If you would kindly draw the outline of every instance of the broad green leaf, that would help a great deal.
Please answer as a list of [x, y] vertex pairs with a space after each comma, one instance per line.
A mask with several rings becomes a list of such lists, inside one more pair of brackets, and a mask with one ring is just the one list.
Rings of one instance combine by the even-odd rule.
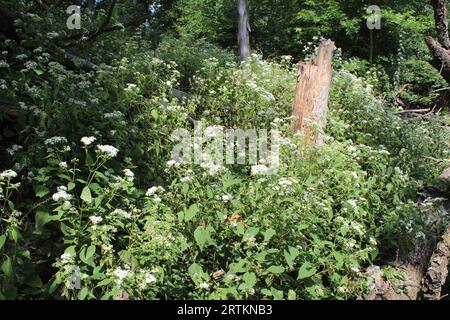
[[41, 185], [37, 185], [33, 187], [35, 188], [34, 189], [36, 197], [41, 198], [48, 194], [51, 191], [46, 187]]
[[197, 205], [198, 204], [194, 204], [190, 206], [189, 209], [186, 210], [185, 215], [185, 221], [188, 222], [192, 220], [196, 215], [198, 213], [199, 209]]
[[296, 292], [292, 290], [289, 290], [288, 293], [288, 300], [296, 300], [297, 298]]
[[6, 237], [4, 234], [0, 236], [0, 248], [1, 250], [4, 245], [6, 241]]
[[77, 185], [73, 182], [69, 182], [68, 185], [68, 191], [69, 191], [73, 190], [76, 186]]
[[280, 274], [284, 272], [285, 270], [285, 268], [281, 266], [272, 266], [270, 267], [269, 267], [267, 271], [274, 274]]
[[79, 291], [78, 296], [78, 297], [80, 300], [84, 300], [88, 294], [88, 289], [85, 287], [84, 287]]
[[47, 212], [42, 211], [38, 211], [35, 215], [35, 233], [37, 234], [41, 234], [43, 230], [43, 226], [48, 223], [50, 222], [59, 220], [61, 216], [60, 214], [56, 215], [51, 215]]
[[43, 285], [43, 283], [39, 276], [36, 274], [32, 274], [26, 281], [27, 285], [34, 288], [41, 288]]
[[113, 282], [113, 279], [109, 278], [107, 278], [103, 280], [98, 283], [96, 287], [99, 287], [106, 286]]
[[202, 227], [198, 227], [194, 232], [194, 237], [196, 241], [200, 248], [201, 249], [203, 249], [207, 243], [211, 241], [210, 233], [209, 230], [206, 229]]
[[96, 250], [96, 247], [93, 245], [91, 245], [91, 247], [90, 245], [86, 251], [86, 259], [90, 259], [94, 254]]
[[86, 202], [89, 203], [91, 203], [92, 199], [91, 191], [89, 187], [87, 186], [83, 188], [81, 195], [81, 199]]
[[152, 117], [156, 120], [160, 119], [159, 118], [159, 114], [157, 109], [153, 109], [151, 112]]
[[1, 268], [5, 275], [9, 278], [11, 278], [13, 274], [12, 269], [12, 262], [10, 258], [10, 257], [7, 256], [5, 261], [3, 263]]
[[312, 264], [308, 262], [305, 262], [300, 268], [299, 270], [297, 279], [300, 280], [311, 277], [313, 275], [317, 272], [316, 267]]
[[256, 283], [256, 275], [252, 272], [248, 272], [243, 275], [243, 279], [245, 283], [248, 288], [253, 288]]
[[270, 240], [276, 233], [277, 232], [273, 229], [271, 228], [267, 230], [264, 233], [264, 241], [266, 242], [270, 241]]

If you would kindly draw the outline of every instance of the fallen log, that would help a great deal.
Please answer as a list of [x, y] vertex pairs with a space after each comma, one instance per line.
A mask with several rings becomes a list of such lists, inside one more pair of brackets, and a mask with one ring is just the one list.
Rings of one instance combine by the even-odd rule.
[[[431, 207], [426, 204], [418, 203], [418, 207], [427, 217], [428, 222], [431, 227], [431, 233], [426, 240], [415, 239], [412, 244], [412, 249], [406, 257], [402, 258], [397, 258], [388, 264], [404, 275], [404, 279], [397, 287], [384, 278], [380, 268], [376, 266], [367, 267], [366, 273], [371, 281], [371, 290], [367, 298], [369, 300], [406, 300], [429, 299], [440, 299], [442, 287], [445, 283], [448, 275], [448, 271], [450, 254], [450, 225], [447, 229], [439, 243], [435, 239], [441, 237], [440, 230], [436, 226], [442, 219], [443, 215], [448, 215], [450, 212], [442, 212]], [[443, 180], [450, 181], [450, 167], [439, 177]], [[435, 198], [441, 201], [446, 198]]]
[[450, 226], [449, 226], [443, 237], [441, 242], [439, 242], [430, 260], [430, 265], [423, 279], [422, 284], [423, 299], [428, 300], [440, 300], [442, 292], [442, 288], [446, 282], [447, 277], [448, 273], [450, 254]]

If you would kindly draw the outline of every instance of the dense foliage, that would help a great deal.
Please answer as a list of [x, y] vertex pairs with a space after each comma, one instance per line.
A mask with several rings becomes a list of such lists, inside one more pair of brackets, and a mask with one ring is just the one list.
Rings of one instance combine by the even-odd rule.
[[[151, 23], [103, 34], [94, 40], [78, 43], [76, 54], [88, 58], [97, 68], [86, 71], [82, 59], [68, 63], [59, 43], [74, 34], [64, 28], [66, 16], [61, 4], [46, 6], [47, 15], [34, 14], [37, 4], [26, 1], [3, 1], [21, 15], [15, 23], [22, 41], [0, 37], [0, 100], [18, 108], [13, 116], [6, 106], [0, 109], [0, 298], [134, 299], [337, 299], [364, 298], [369, 287], [364, 269], [398, 251], [405, 255], [413, 242], [426, 240], [430, 225], [414, 204], [418, 191], [432, 184], [448, 163], [449, 133], [440, 117], [407, 118], [398, 114], [399, 107], [391, 102], [393, 94], [402, 84], [421, 84], [427, 94], [410, 94], [410, 99], [422, 105], [443, 97], [427, 95], [430, 90], [445, 85], [437, 72], [424, 62], [428, 55], [416, 36], [432, 30], [431, 9], [417, 0], [389, 6], [384, 36], [399, 46], [380, 48], [377, 65], [368, 63], [360, 17], [365, 15], [366, 0], [356, 4], [346, 1], [251, 1], [255, 45], [264, 55], [253, 54], [250, 60], [241, 64], [232, 52], [235, 40], [235, 13], [232, 1], [181, 0], [163, 3]], [[202, 122], [205, 127], [277, 129], [282, 133], [280, 168], [275, 175], [264, 175], [265, 163], [253, 166], [198, 164], [187, 165], [173, 162], [171, 133], [178, 128], [192, 130], [187, 115]], [[295, 59], [313, 53], [320, 36], [332, 36], [342, 48], [335, 61], [325, 145], [313, 146], [292, 132], [291, 110], [297, 74]], [[109, 7], [102, 1], [97, 12], [83, 22], [83, 31], [95, 29], [106, 17]], [[113, 14], [114, 23], [132, 20], [140, 10], [122, 2]], [[173, 88], [190, 92], [190, 99], [174, 98]], [[68, 286], [76, 274], [81, 278], [78, 291]]]

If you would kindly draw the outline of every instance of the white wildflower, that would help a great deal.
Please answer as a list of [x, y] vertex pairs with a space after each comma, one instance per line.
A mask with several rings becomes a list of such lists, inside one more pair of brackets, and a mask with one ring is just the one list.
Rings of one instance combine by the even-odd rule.
[[199, 287], [202, 289], [208, 290], [210, 287], [211, 286], [207, 283], [205, 282], [201, 282], [203, 283], [200, 283]]
[[81, 140], [82, 143], [86, 146], [87, 146], [93, 143], [96, 139], [97, 138], [90, 136], [92, 137], [83, 137]]
[[100, 153], [112, 158], [116, 157], [119, 151], [119, 150], [112, 146], [108, 145], [97, 145], [97, 148]]
[[267, 166], [263, 165], [255, 165], [251, 167], [251, 174], [254, 175], [267, 175], [269, 171], [269, 168]]
[[124, 174], [129, 182], [132, 182], [134, 178], [134, 174], [131, 170], [127, 169], [125, 169], [123, 170]]
[[65, 137], [55, 136], [54, 137], [47, 139], [44, 142], [45, 145], [50, 146], [57, 144], [67, 143], [67, 139]]
[[6, 170], [0, 173], [0, 180], [2, 180], [6, 178], [6, 179], [10, 179], [15, 178], [17, 177], [17, 173], [15, 171], [11, 170]]
[[152, 284], [156, 283], [157, 280], [155, 276], [151, 274], [147, 274], [145, 277], [145, 279], [144, 279], [146, 284]]
[[103, 218], [98, 216], [92, 216], [88, 218], [90, 219], [90, 221], [95, 225], [96, 225], [102, 222], [103, 220]]
[[71, 197], [71, 195], [67, 193], [67, 188], [63, 186], [61, 186], [57, 188], [57, 192], [54, 194], [52, 196], [53, 201], [58, 202], [62, 201], [61, 200], [65, 201], [70, 199]]

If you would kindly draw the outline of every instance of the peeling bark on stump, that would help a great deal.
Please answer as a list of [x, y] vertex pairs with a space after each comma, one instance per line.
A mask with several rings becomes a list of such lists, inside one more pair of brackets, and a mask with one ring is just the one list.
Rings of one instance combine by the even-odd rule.
[[[304, 133], [308, 140], [314, 141], [319, 145], [323, 143], [323, 130], [326, 124], [326, 119], [328, 107], [329, 92], [333, 73], [332, 64], [333, 53], [335, 49], [334, 41], [329, 40], [321, 42], [317, 55], [310, 61], [305, 63], [301, 62], [299, 68], [295, 99], [293, 107], [293, 116], [298, 117], [294, 127], [294, 131]], [[318, 133], [316, 134], [316, 129], [310, 126], [312, 122], [317, 123], [318, 127]]]

